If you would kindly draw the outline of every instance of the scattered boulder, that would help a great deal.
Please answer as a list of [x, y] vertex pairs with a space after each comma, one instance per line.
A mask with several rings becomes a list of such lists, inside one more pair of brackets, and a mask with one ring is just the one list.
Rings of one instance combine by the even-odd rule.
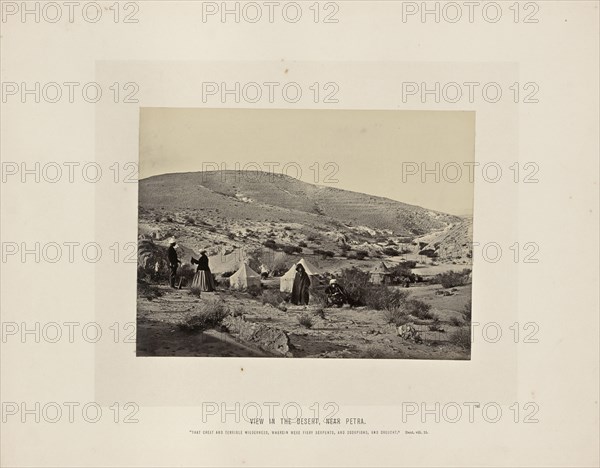
[[398, 327], [398, 336], [405, 340], [412, 341], [416, 343], [421, 343], [422, 339], [420, 335], [412, 323], [408, 323]]
[[289, 336], [282, 330], [262, 324], [249, 322], [240, 317], [236, 317], [228, 316], [223, 320], [222, 324], [229, 333], [235, 336], [239, 339], [256, 345], [266, 351], [274, 354], [283, 356], [290, 355], [290, 343]]

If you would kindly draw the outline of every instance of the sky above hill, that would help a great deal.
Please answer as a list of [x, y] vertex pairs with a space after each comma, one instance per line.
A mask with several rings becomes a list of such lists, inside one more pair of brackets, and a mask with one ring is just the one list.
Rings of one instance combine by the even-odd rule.
[[[403, 202], [457, 215], [471, 215], [473, 208], [473, 185], [467, 164], [474, 162], [475, 140], [475, 116], [474, 112], [326, 110], [184, 109], [180, 108], [142, 108], [140, 116], [140, 150], [139, 179], [167, 173], [213, 170], [244, 170], [283, 173], [306, 182], [385, 197]], [[250, 173], [241, 177], [255, 177], [268, 185], [269, 178]]]

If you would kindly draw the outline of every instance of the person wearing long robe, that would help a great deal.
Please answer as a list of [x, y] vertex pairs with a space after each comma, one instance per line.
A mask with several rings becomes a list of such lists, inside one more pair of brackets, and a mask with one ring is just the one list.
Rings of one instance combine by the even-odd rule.
[[202, 251], [199, 259], [192, 258], [191, 261], [192, 264], [198, 264], [197, 271], [193, 279], [191, 288], [198, 288], [202, 290], [202, 291], [211, 292], [215, 290], [215, 286], [214, 281], [209, 265], [209, 260], [206, 254], [206, 251]]
[[299, 305], [308, 305], [309, 301], [309, 288], [311, 283], [309, 277], [301, 263], [296, 266], [296, 272], [293, 284], [292, 291], [291, 300], [292, 304]]
[[176, 276], [178, 267], [181, 262], [178, 257], [175, 247], [176, 247], [176, 243], [174, 239], [171, 239], [169, 243], [170, 245], [167, 251], [168, 261], [169, 261], [170, 279], [170, 285], [172, 288], [176, 288], [175, 284], [176, 282]]

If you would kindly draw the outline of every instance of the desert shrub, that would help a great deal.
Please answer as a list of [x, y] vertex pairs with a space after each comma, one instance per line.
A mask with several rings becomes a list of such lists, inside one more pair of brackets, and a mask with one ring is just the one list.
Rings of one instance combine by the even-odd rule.
[[138, 294], [143, 297], [149, 300], [152, 300], [159, 297], [163, 295], [163, 294], [157, 286], [151, 285], [147, 282], [142, 280], [138, 280], [137, 286]]
[[367, 251], [363, 250], [357, 250], [354, 257], [355, 258], [359, 260], [363, 260], [363, 259], [368, 257], [369, 255], [369, 253]]
[[284, 230], [289, 231], [293, 229], [289, 226], [284, 226]]
[[313, 251], [315, 255], [321, 255], [324, 259], [327, 258], [333, 258], [335, 255], [334, 251], [318, 249], [314, 249]]
[[169, 216], [169, 217], [166, 218], [166, 221], [171, 223], [174, 222], [173, 218]]
[[342, 284], [346, 291], [349, 303], [352, 306], [362, 306], [366, 305], [365, 299], [369, 288], [369, 282], [370, 274], [355, 267], [342, 270], [339, 279], [340, 284]]
[[406, 278], [408, 278], [411, 282], [415, 282], [415, 276], [412, 272], [410, 268], [408, 268], [402, 264], [399, 264], [390, 269], [391, 280], [395, 283], [397, 283]]
[[268, 239], [262, 244], [266, 247], [271, 249], [276, 250], [280, 247], [280, 244], [279, 244], [272, 239]]
[[299, 324], [307, 328], [312, 328], [313, 324], [313, 320], [311, 316], [307, 313], [303, 313], [297, 317], [297, 320]]
[[312, 235], [308, 235], [310, 236], [307, 236], [307, 240], [310, 241], [315, 241], [316, 239], [316, 237]]
[[284, 298], [282, 294], [278, 291], [268, 290], [263, 291], [261, 296], [261, 300], [263, 304], [269, 304], [277, 308], [283, 301], [284, 303]]
[[188, 264], [184, 264], [179, 267], [177, 271], [177, 276], [180, 276], [184, 278], [190, 284], [196, 272], [196, 270], [193, 265]]
[[247, 292], [254, 297], [256, 297], [262, 294], [262, 289], [260, 286], [256, 285], [252, 285], [247, 288]]
[[321, 318], [321, 319], [325, 319], [325, 311], [323, 307], [318, 307], [315, 311], [315, 315]]
[[193, 287], [189, 290], [189, 294], [194, 296], [199, 297], [201, 296], [202, 289], [198, 287]]
[[470, 269], [464, 269], [460, 272], [453, 271], [441, 273], [435, 276], [433, 281], [440, 284], [447, 289], [458, 286], [462, 286], [468, 284], [469, 278], [471, 271]]
[[383, 254], [390, 256], [397, 256], [399, 255], [399, 251], [396, 249], [392, 247], [387, 247], [382, 250]]
[[458, 317], [454, 316], [450, 318], [450, 323], [455, 326], [461, 326], [462, 324], [462, 322]]
[[300, 241], [299, 244], [300, 247], [305, 248], [307, 247], [307, 243], [303, 241]]
[[398, 326], [408, 323], [410, 321], [408, 315], [406, 311], [403, 307], [398, 307], [394, 308], [386, 309], [383, 312], [383, 316], [388, 324], [392, 324]]
[[430, 310], [432, 306], [418, 299], [411, 299], [406, 302], [406, 308], [409, 314], [414, 316], [423, 320], [431, 320], [435, 318], [435, 316]]
[[360, 354], [360, 358], [371, 359], [388, 359], [392, 357], [389, 352], [389, 351], [385, 349], [380, 346], [372, 344], [363, 349]]
[[470, 322], [471, 321], [472, 313], [472, 302], [470, 299], [465, 305], [462, 312], [464, 317], [466, 321]]
[[284, 246], [283, 247], [283, 251], [288, 254], [291, 255], [293, 255], [297, 253], [302, 253], [302, 248], [297, 246], [294, 246], [286, 245]]
[[317, 305], [319, 307], [325, 307], [326, 305], [326, 295], [323, 288], [311, 288], [310, 294], [310, 298], [311, 304]]
[[209, 228], [208, 226], [208, 231], [212, 233], [215, 233], [217, 231], [215, 227], [214, 226], [210, 226]]
[[471, 332], [470, 327], [462, 327], [450, 335], [449, 340], [452, 343], [465, 349], [469, 349], [471, 342]]
[[160, 222], [161, 220], [160, 216], [156, 216], [155, 218], [155, 222]]
[[195, 225], [195, 219], [193, 217], [189, 216], [185, 216], [184, 219], [185, 223], [192, 225]]
[[386, 310], [401, 307], [406, 301], [408, 296], [408, 292], [395, 288], [390, 288], [383, 286], [370, 288], [365, 295], [365, 302], [368, 307], [378, 310]]
[[403, 261], [398, 265], [401, 266], [403, 268], [408, 269], [412, 269], [416, 268], [417, 264], [417, 262], [413, 260], [406, 260], [408, 261]]
[[200, 332], [220, 325], [223, 319], [231, 313], [224, 302], [220, 300], [211, 300], [200, 305], [198, 312], [179, 324], [178, 327], [182, 330], [191, 333]]
[[284, 259], [279, 259], [275, 261], [274, 261], [273, 265], [270, 269], [274, 277], [280, 277], [286, 273], [291, 267], [291, 264]]
[[227, 232], [227, 237], [231, 240], [235, 239], [236, 235], [235, 234], [231, 232]]

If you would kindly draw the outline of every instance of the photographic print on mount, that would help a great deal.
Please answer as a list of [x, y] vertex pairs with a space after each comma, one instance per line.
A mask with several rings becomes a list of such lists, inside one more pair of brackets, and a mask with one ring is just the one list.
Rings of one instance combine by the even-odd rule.
[[466, 168], [475, 161], [475, 113], [427, 111], [142, 108], [140, 112], [137, 297], [137, 356], [337, 358], [470, 360], [473, 218], [473, 183]]

